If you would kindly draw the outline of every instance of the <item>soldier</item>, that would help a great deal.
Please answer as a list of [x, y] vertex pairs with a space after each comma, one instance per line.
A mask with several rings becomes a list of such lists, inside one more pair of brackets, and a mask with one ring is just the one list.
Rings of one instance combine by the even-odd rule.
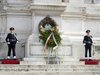
[[14, 32], [15, 29], [12, 27], [8, 30], [10, 30], [10, 34], [9, 32], [6, 38], [6, 40], [8, 47], [8, 57], [7, 58], [9, 59], [11, 55], [11, 49], [13, 53], [13, 56], [14, 60], [16, 58], [16, 54], [15, 49], [17, 41], [18, 41], [15, 35], [16, 35]]
[[91, 47], [93, 43], [92, 38], [92, 36], [90, 34], [90, 30], [87, 30], [86, 32], [86, 36], [85, 34], [83, 42], [85, 46], [85, 56], [87, 59], [87, 54], [89, 50], [89, 60], [91, 57]]

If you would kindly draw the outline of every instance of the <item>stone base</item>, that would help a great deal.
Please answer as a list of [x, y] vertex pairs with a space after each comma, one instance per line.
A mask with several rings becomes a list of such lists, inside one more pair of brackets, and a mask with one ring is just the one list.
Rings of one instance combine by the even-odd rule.
[[[28, 58], [25, 58], [23, 59], [25, 63], [25, 64], [29, 64], [29, 65], [32, 64], [33, 65], [57, 64], [56, 59], [55, 57], [50, 57], [49, 61], [50, 60], [50, 62], [48, 63], [48, 57], [39, 57], [39, 56], [38, 57], [28, 57]], [[64, 65], [69, 64], [70, 61], [70, 64], [77, 64], [75, 62], [79, 62], [79, 60], [72, 57], [67, 57], [67, 56], [63, 58], [60, 57], [58, 60], [59, 63], [58, 64], [64, 64]], [[71, 62], [72, 62], [72, 63]], [[74, 62], [74, 63], [73, 63]]]
[[42, 65], [46, 64], [46, 62], [44, 58], [36, 57], [30, 57], [22, 59], [26, 62], [26, 63], [34, 65]]
[[[55, 64], [51, 64], [39, 62], [36, 63], [32, 61], [22, 61], [21, 60], [20, 65], [84, 65], [84, 62], [79, 62], [75, 61], [71, 62], [72, 61], [68, 61], [65, 63]], [[73, 64], [73, 62], [74, 62], [74, 63]]]

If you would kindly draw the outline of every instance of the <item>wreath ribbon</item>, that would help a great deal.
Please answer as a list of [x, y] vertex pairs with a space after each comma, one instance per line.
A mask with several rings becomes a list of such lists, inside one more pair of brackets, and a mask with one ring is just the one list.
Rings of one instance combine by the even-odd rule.
[[48, 46], [47, 45], [48, 42], [51, 36], [53, 36], [53, 39], [56, 45], [57, 46], [53, 47], [53, 51], [57, 49], [58, 48], [58, 44], [56, 40], [53, 32], [51, 32], [51, 33], [47, 39], [44, 47], [44, 52], [46, 50]]
[[[55, 51], [58, 47], [58, 45], [53, 32], [51, 32], [51, 33], [47, 39], [44, 47], [44, 52], [47, 48], [47, 44], [51, 36], [53, 36], [53, 39], [56, 45], [57, 46], [53, 47], [53, 51], [55, 52], [56, 62], [58, 65], [59, 61], [56, 51]], [[50, 51], [48, 47], [49, 52], [48, 50], [49, 54], [48, 52], [48, 64], [50, 60]]]

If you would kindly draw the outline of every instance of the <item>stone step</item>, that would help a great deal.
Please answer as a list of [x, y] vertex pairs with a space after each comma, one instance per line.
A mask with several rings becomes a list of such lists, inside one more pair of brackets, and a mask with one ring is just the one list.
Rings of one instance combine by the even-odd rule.
[[0, 65], [0, 75], [100, 75], [100, 65], [26, 65], [22, 64], [24, 65]]
[[90, 71], [95, 72], [100, 72], [100, 65], [90, 65], [92, 66], [88, 65], [0, 65], [0, 71], [11, 72], [32, 72], [32, 71], [36, 72], [40, 71], [41, 72], [51, 72], [49, 71], [56, 72], [60, 72], [58, 71], [63, 72], [73, 72], [71, 71], [75, 72], [79, 72], [77, 71], [82, 72], [92, 72]]
[[0, 73], [0, 75], [100, 75], [100, 73], [92, 73], [80, 72], [82, 73], [74, 72], [65, 72], [67, 73], [57, 72], [53, 73], [51, 72], [47, 72], [43, 73], [45, 72], [33, 73], [34, 72], [29, 73], [23, 72], [25, 73]]
[[[46, 65], [46, 64], [49, 64], [47, 62], [39, 61], [39, 62], [34, 62], [34, 61], [20, 61], [20, 65]], [[64, 62], [61, 62], [58, 64], [65, 65], [66, 64], [66, 65], [72, 65], [73, 64], [73, 65], [84, 65], [85, 64], [82, 60], [80, 63], [79, 61], [73, 61], [73, 62], [72, 61], [64, 61]], [[73, 63], [74, 62], [74, 63]]]

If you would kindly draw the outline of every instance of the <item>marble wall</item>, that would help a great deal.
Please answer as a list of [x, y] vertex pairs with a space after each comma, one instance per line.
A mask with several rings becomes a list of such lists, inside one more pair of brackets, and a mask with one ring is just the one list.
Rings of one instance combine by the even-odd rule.
[[23, 58], [25, 55], [25, 43], [27, 39], [32, 32], [31, 17], [32, 16], [26, 16], [12, 15], [7, 15], [6, 18], [2, 16], [0, 18], [0, 27], [1, 25], [0, 29], [0, 33], [1, 31], [0, 36], [0, 45], [1, 43], [0, 48], [0, 53], [1, 53], [0, 57], [3, 58], [1, 57], [6, 58], [8, 49], [7, 48], [7, 44], [5, 42], [5, 38], [7, 35], [8, 32], [9, 34], [9, 29], [10, 27], [14, 27], [15, 29], [15, 33], [17, 33], [17, 37], [19, 41], [19, 42], [16, 46], [16, 53], [18, 58]]
[[32, 27], [31, 22], [32, 24], [31, 20], [31, 16], [27, 16], [15, 15], [7, 15], [7, 30], [8, 32], [10, 27], [14, 27], [16, 30], [16, 32], [25, 33], [31, 33], [32, 29]]
[[85, 30], [90, 29], [91, 30], [91, 34], [95, 37], [95, 36], [100, 37], [100, 33], [99, 35], [100, 31], [100, 20], [87, 20], [86, 19], [85, 24], [84, 26]]
[[[23, 11], [21, 12], [17, 10], [18, 8], [16, 9], [14, 8], [20, 4], [26, 4], [31, 2], [28, 0], [7, 0], [7, 4], [8, 3], [6, 6], [5, 4], [5, 10], [2, 12], [0, 12], [0, 51], [1, 55], [0, 53], [0, 58], [6, 58], [7, 56], [8, 48], [7, 50], [7, 45], [5, 41], [5, 37], [7, 36], [7, 33], [9, 33], [9, 29], [10, 27], [14, 27], [15, 29], [16, 34], [17, 32], [17, 37], [19, 41], [19, 42], [16, 46], [16, 53], [18, 58], [22, 58], [25, 57], [25, 45], [26, 41], [29, 36], [30, 34], [31, 36], [32, 30], [32, 24], [31, 13]], [[9, 10], [9, 2], [11, 4], [10, 7], [12, 9], [14, 10]]]
[[82, 32], [83, 28], [82, 29], [83, 25], [82, 27], [83, 23], [83, 20], [79, 19], [75, 19], [71, 18], [72, 19], [68, 18], [67, 19], [63, 19], [62, 22], [62, 29], [65, 33], [70, 32], [74, 33], [75, 32]]
[[[16, 45], [18, 46], [16, 47], [17, 55], [19, 58], [23, 58], [25, 55], [25, 46], [22, 44], [25, 44], [29, 36], [33, 33], [34, 33], [34, 37], [35, 37], [33, 41], [31, 41], [35, 43], [39, 42], [38, 33], [39, 35], [38, 28], [39, 22], [45, 17], [48, 15], [49, 15], [56, 21], [59, 26], [59, 30], [61, 31], [63, 35], [62, 36], [64, 41], [67, 42], [72, 41], [70, 42], [71, 47], [67, 46], [66, 45], [66, 49], [64, 52], [66, 52], [68, 56], [71, 54], [73, 54], [72, 56], [77, 58], [84, 57], [84, 52], [83, 54], [84, 47], [82, 43], [83, 35], [85, 34], [85, 30], [90, 29], [92, 34], [94, 38], [99, 38], [100, 36], [100, 16], [99, 11], [100, 13], [100, 8], [97, 6], [92, 5], [85, 6], [84, 4], [84, 0], [69, 0], [69, 3], [66, 3], [66, 9], [60, 18], [60, 16], [58, 12], [60, 12], [60, 15], [63, 10], [62, 8], [58, 9], [57, 7], [57, 10], [55, 4], [57, 4], [61, 3], [62, 6], [62, 0], [28, 0], [7, 0], [8, 5], [6, 7], [8, 8], [4, 9], [7, 11], [3, 13], [0, 13], [0, 32], [1, 32], [5, 33], [3, 39], [9, 31], [9, 27], [15, 27], [18, 39], [19, 39], [20, 43]], [[6, 43], [0, 43], [0, 52], [0, 57], [6, 57], [7, 51], [7, 47]], [[38, 6], [38, 10], [34, 9], [34, 3], [43, 3], [42, 5], [47, 3], [51, 3], [51, 7], [45, 6], [46, 7], [39, 7]], [[20, 5], [26, 4], [26, 7], [20, 9]], [[33, 1], [33, 7], [32, 9], [29, 7], [31, 2]], [[35, 54], [34, 53], [34, 51], [33, 51], [35, 47], [34, 47], [36, 44], [32, 47], [31, 53]], [[63, 46], [59, 49], [64, 49], [65, 47], [65, 46]], [[36, 48], [38, 49], [38, 44]], [[39, 8], [41, 9], [40, 11]], [[76, 44], [79, 43], [78, 45]], [[14, 4], [14, 8], [13, 6]], [[3, 42], [5, 42], [4, 40]], [[81, 47], [80, 45], [81, 43]]]

